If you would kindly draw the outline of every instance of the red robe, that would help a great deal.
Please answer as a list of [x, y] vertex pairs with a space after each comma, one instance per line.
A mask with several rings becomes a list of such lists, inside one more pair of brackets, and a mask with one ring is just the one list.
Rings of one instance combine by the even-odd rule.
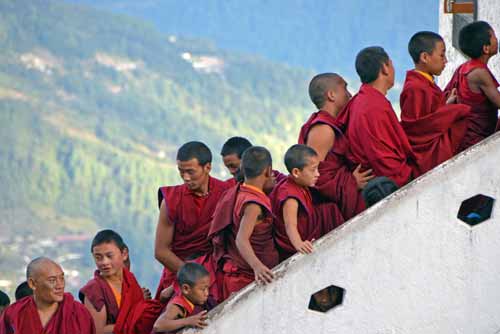
[[218, 269], [224, 271], [223, 284], [223, 293], [224, 299], [228, 298], [231, 293], [236, 292], [252, 282], [254, 279], [254, 273], [252, 269], [239, 253], [236, 244], [236, 237], [240, 226], [240, 222], [244, 212], [245, 205], [249, 203], [256, 203], [262, 208], [263, 214], [262, 220], [256, 225], [250, 238], [250, 242], [255, 253], [261, 262], [269, 268], [272, 268], [278, 264], [278, 254], [274, 244], [273, 235], [273, 219], [271, 206], [269, 198], [265, 194], [244, 185], [237, 185], [226, 192], [215, 212], [209, 234], [209, 238], [211, 238], [214, 245], [214, 259], [218, 265]]
[[175, 304], [176, 305], [180, 307], [183, 311], [183, 313], [182, 318], [186, 318], [190, 316], [194, 313], [195, 308], [193, 304], [186, 299], [183, 295], [177, 295], [171, 299], [169, 303]]
[[319, 171], [320, 175], [315, 187], [319, 192], [323, 196], [329, 200], [335, 202], [341, 211], [345, 220], [348, 220], [365, 209], [365, 204], [360, 192], [358, 190], [356, 181], [352, 173], [356, 166], [349, 160], [349, 145], [347, 139], [339, 128], [337, 119], [324, 111], [319, 111], [312, 114], [306, 123], [302, 126], [298, 141], [299, 144], [306, 144], [308, 135], [313, 126], [320, 124], [325, 124], [331, 127], [335, 134], [335, 141], [333, 146], [327, 155], [324, 161], [320, 162], [319, 167]]
[[419, 174], [416, 163], [416, 159], [403, 128], [402, 128], [390, 103], [383, 94], [368, 84], [363, 84], [358, 92], [349, 102], [337, 117], [340, 125], [348, 139], [352, 156], [351, 160], [357, 164], [361, 163], [364, 169], [372, 169], [375, 176], [385, 176], [390, 178], [400, 187], [404, 185]]
[[[203, 265], [210, 272], [211, 278], [210, 294], [216, 301], [220, 301], [219, 290], [216, 284], [215, 272], [211, 256], [212, 250], [212, 246], [207, 237], [213, 212], [222, 195], [230, 186], [226, 182], [210, 177], [209, 184], [209, 192], [207, 196], [202, 198], [192, 193], [185, 184], [175, 186], [161, 187], [158, 192], [158, 203], [161, 207], [162, 200], [166, 201], [168, 216], [169, 220], [175, 225], [175, 232], [172, 245], [172, 250], [180, 259], [185, 260], [193, 257], [193, 261]], [[164, 268], [155, 299], [159, 299], [161, 291], [176, 282], [176, 273]], [[178, 285], [174, 284], [177, 293], [180, 293]]]
[[81, 298], [87, 298], [97, 311], [101, 310], [103, 306], [106, 306], [107, 316], [106, 324], [114, 324], [113, 334], [122, 334], [150, 333], [156, 320], [165, 306], [155, 300], [145, 300], [142, 290], [133, 274], [124, 267], [121, 295], [121, 305], [118, 306], [112, 290], [108, 283], [102, 278], [97, 270], [94, 275], [94, 278], [87, 283], [80, 291]]
[[400, 97], [401, 115], [401, 124], [408, 137], [411, 146], [417, 158], [420, 172], [424, 173], [452, 157], [457, 153], [459, 145], [465, 134], [468, 122], [467, 118], [470, 112], [470, 107], [463, 104], [454, 104], [446, 105], [446, 97], [439, 87], [415, 70], [407, 71], [406, 81]]
[[75, 300], [71, 294], [65, 292], [63, 301], [59, 305], [58, 309], [46, 325], [45, 328], [43, 328], [33, 296], [25, 297], [6, 308], [4, 312], [0, 317], [0, 334], [95, 334], [96, 331], [93, 319], [85, 306]]
[[445, 93], [449, 94], [453, 88], [457, 88], [457, 96], [458, 102], [471, 106], [471, 112], [468, 117], [469, 121], [466, 133], [460, 145], [459, 150], [462, 151], [475, 144], [494, 133], [496, 125], [498, 121], [498, 109], [487, 97], [484, 93], [475, 93], [469, 89], [467, 77], [469, 73], [478, 68], [486, 69], [490, 74], [496, 87], [499, 87], [499, 84], [487, 66], [487, 65], [477, 60], [470, 60], [459, 67], [455, 72], [452, 78], [445, 89]]
[[336, 204], [334, 203], [325, 203], [313, 206], [312, 196], [309, 189], [300, 186], [295, 183], [290, 175], [278, 184], [270, 195], [273, 212], [275, 219], [275, 239], [281, 262], [297, 252], [287, 236], [283, 214], [283, 205], [287, 199], [292, 198], [298, 201], [299, 207], [297, 222], [297, 229], [303, 241], [307, 240], [318, 239], [325, 234], [342, 224], [344, 220]]

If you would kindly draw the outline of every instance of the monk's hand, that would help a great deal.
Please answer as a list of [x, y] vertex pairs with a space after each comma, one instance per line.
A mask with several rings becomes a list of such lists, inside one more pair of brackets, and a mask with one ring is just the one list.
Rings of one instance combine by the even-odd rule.
[[453, 104], [457, 102], [457, 89], [455, 88], [453, 88], [450, 93], [447, 99], [446, 104]]
[[306, 241], [302, 241], [296, 248], [297, 251], [303, 254], [309, 254], [313, 252], [313, 246], [311, 241], [305, 240]]
[[274, 275], [272, 271], [264, 265], [262, 263], [255, 268], [254, 267], [255, 280], [259, 283], [265, 284], [270, 283], [271, 283], [274, 278]]
[[187, 321], [189, 326], [191, 326], [199, 328], [203, 328], [207, 326], [207, 311], [205, 310], [195, 315], [186, 318]]
[[369, 169], [363, 172], [361, 172], [361, 164], [359, 164], [353, 172], [353, 175], [356, 181], [358, 189], [364, 189], [364, 188], [369, 181], [375, 177], [372, 173], [372, 169]]
[[149, 300], [152, 299], [151, 293], [149, 289], [145, 287], [142, 287], [143, 295], [145, 300]]

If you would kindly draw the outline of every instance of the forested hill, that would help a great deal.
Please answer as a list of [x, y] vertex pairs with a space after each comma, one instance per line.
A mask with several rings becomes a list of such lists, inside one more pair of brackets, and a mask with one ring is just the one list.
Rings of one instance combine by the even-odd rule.
[[[219, 151], [225, 138], [237, 134], [249, 137], [253, 142], [270, 148], [276, 161], [281, 161], [284, 150], [296, 140], [299, 126], [313, 109], [307, 98], [307, 85], [312, 73], [267, 61], [258, 57], [221, 51], [209, 42], [165, 35], [145, 22], [58, 1], [0, 0], [0, 189], [0, 280], [11, 280], [15, 286], [22, 277], [26, 260], [43, 254], [53, 257], [65, 266], [69, 288], [74, 290], [88, 278], [93, 266], [89, 251], [89, 239], [98, 228], [110, 227], [123, 234], [132, 251], [132, 266], [141, 281], [154, 288], [160, 272], [152, 253], [157, 214], [156, 192], [159, 185], [179, 182], [174, 163], [176, 148], [186, 140], [204, 140], [211, 148], [215, 157], [215, 174], [221, 174]], [[4, 282], [11, 293], [15, 287]]]

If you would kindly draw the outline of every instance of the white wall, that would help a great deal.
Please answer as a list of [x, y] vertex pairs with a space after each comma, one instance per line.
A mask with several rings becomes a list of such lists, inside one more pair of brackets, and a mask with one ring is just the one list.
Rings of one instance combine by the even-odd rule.
[[[288, 333], [384, 334], [401, 333], [415, 334], [500, 333], [500, 219], [498, 203], [494, 205], [492, 218], [472, 228], [456, 218], [461, 201], [480, 193], [496, 198], [500, 197], [500, 133], [497, 134], [420, 178], [315, 243], [315, 253], [307, 256], [297, 255], [277, 268], [278, 279], [269, 286], [263, 287], [251, 285], [211, 312], [210, 324], [203, 333], [254, 333], [265, 334]], [[309, 295], [331, 284], [347, 289], [343, 305], [324, 314], [307, 310]]]
[[[448, 50], [447, 55], [449, 61], [445, 70], [439, 78], [438, 82], [442, 89], [445, 87], [457, 67], [467, 60], [457, 49], [452, 46], [452, 35], [453, 25], [452, 14], [445, 14], [443, 10], [444, 6], [444, 0], [440, 0], [440, 12], [439, 33], [445, 38], [446, 44]], [[496, 33], [496, 34], [500, 39], [500, 0], [478, 0], [478, 20], [482, 20], [487, 22], [492, 26]], [[500, 55], [498, 55], [491, 59], [488, 65], [493, 72], [497, 79], [500, 79]]]

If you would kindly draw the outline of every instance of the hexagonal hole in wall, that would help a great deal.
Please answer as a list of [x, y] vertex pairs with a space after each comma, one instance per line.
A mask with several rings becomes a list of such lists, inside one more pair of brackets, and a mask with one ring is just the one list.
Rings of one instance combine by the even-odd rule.
[[472, 226], [476, 225], [483, 222], [491, 217], [492, 210], [495, 199], [481, 194], [479, 194], [462, 202], [457, 217], [464, 222]]
[[342, 305], [345, 293], [345, 289], [334, 285], [331, 285], [327, 287], [312, 294], [309, 303], [308, 309], [324, 313], [338, 306]]

